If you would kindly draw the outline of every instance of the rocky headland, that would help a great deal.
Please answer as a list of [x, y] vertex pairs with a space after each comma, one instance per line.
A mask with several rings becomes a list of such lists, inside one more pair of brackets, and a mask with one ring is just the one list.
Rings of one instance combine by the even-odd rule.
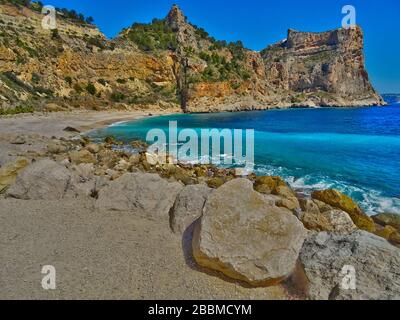
[[338, 106], [360, 106], [383, 105], [383, 100], [371, 85], [365, 65], [363, 50], [363, 33], [359, 27], [317, 33], [289, 30], [286, 39], [270, 46], [260, 52], [246, 49], [241, 42], [231, 43], [214, 39], [203, 29], [190, 23], [178, 7], [174, 6], [164, 19], [155, 19], [149, 24], [136, 23], [125, 29], [114, 39], [108, 40], [91, 21], [79, 20], [64, 10], [58, 9], [57, 30], [46, 30], [41, 27], [43, 17], [39, 4], [32, 4], [28, 7], [18, 0], [1, 0], [0, 8], [0, 114], [38, 111], [66, 111], [83, 108], [93, 110], [117, 109], [122, 110], [145, 110], [150, 109], [191, 112], [213, 112], [295, 107]]

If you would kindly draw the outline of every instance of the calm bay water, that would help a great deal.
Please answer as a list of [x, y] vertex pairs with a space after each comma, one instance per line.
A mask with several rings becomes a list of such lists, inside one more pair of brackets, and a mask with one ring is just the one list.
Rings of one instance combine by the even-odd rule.
[[400, 104], [384, 107], [362, 108], [332, 108], [275, 110], [232, 113], [176, 115], [155, 117], [118, 124], [89, 133], [93, 137], [98, 139], [112, 134], [119, 139], [128, 142], [134, 139], [145, 139], [148, 129], [159, 128], [168, 132], [169, 121], [177, 121], [179, 129], [190, 128], [199, 132], [203, 128], [234, 129], [255, 129], [255, 154], [256, 172], [259, 174], [283, 176], [293, 187], [302, 189], [307, 193], [315, 189], [336, 188], [357, 200], [368, 213], [391, 212], [400, 213]]

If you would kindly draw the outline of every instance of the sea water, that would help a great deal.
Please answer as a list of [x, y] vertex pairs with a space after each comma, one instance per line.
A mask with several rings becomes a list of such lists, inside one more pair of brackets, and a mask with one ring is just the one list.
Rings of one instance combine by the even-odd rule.
[[289, 109], [230, 113], [194, 114], [184, 114], [153, 117], [135, 121], [116, 124], [90, 133], [92, 137], [100, 139], [111, 134], [120, 140], [128, 142], [135, 139], [145, 139], [148, 131], [155, 128], [163, 129], [167, 134], [170, 121], [178, 121], [178, 129], [195, 129], [198, 133], [202, 129], [255, 129], [255, 170], [257, 174], [282, 176], [293, 187], [307, 194], [315, 190], [334, 188], [354, 198], [370, 214], [385, 212], [400, 213], [400, 104], [383, 107], [344, 108]]

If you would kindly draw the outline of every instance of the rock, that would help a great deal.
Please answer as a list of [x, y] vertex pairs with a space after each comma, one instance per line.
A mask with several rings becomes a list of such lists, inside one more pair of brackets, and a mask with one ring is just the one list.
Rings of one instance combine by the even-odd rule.
[[309, 199], [299, 199], [299, 203], [302, 210], [302, 211], [307, 212], [309, 212], [315, 214], [320, 214], [320, 210], [318, 206], [313, 200]]
[[66, 132], [76, 133], [80, 133], [80, 131], [78, 129], [68, 126], [62, 130]]
[[[304, 269], [305, 276], [308, 280], [308, 293], [311, 299], [325, 300], [332, 299], [372, 300], [381, 299], [400, 299], [400, 279], [399, 275], [400, 265], [400, 249], [393, 246], [383, 239], [370, 233], [358, 230], [350, 234], [344, 235], [324, 232], [311, 235], [305, 242], [300, 254], [300, 261]], [[355, 274], [356, 286], [354, 290], [347, 290], [343, 285], [345, 276], [350, 273], [342, 272], [347, 268], [354, 268]]]
[[191, 185], [187, 186], [181, 191], [176, 199], [173, 209], [171, 212], [171, 227], [175, 234], [176, 233], [183, 234], [186, 229], [195, 221], [202, 215], [205, 202], [207, 198], [213, 190], [204, 185], [198, 185]]
[[322, 215], [327, 218], [327, 219], [329, 223], [332, 227], [332, 231], [338, 233], [350, 233], [356, 230], [357, 228], [355, 224], [353, 222], [348, 213], [345, 212], [340, 210], [332, 210], [330, 211], [324, 212]]
[[207, 180], [207, 185], [211, 188], [218, 188], [224, 184], [225, 182], [226, 181], [222, 178], [218, 177], [214, 177]]
[[128, 161], [129, 161], [130, 164], [135, 166], [139, 164], [140, 162], [140, 155], [138, 154], [134, 154], [130, 156]]
[[22, 145], [26, 143], [26, 141], [25, 137], [19, 135], [17, 136], [12, 139], [11, 139], [10, 143], [13, 144], [18, 145]]
[[334, 207], [342, 210], [348, 213], [355, 224], [359, 228], [373, 233], [375, 230], [375, 225], [373, 220], [363, 212], [357, 204], [349, 197], [343, 194], [336, 190], [330, 189], [331, 190], [317, 191], [313, 192], [312, 196], [313, 198], [328, 204]]
[[94, 174], [95, 170], [94, 165], [90, 163], [81, 163], [83, 164], [76, 165], [71, 168], [71, 169], [75, 171], [82, 181], [87, 181], [94, 178]]
[[295, 197], [292, 197], [288, 198], [279, 198], [281, 199], [277, 201], [276, 204], [279, 207], [283, 207], [288, 209], [292, 211], [299, 209], [300, 209], [300, 205], [298, 199]]
[[400, 246], [400, 233], [396, 231], [396, 232], [391, 233], [390, 237], [389, 238], [389, 242], [394, 245], [398, 247]]
[[169, 212], [174, 204], [176, 197], [183, 187], [180, 183], [176, 182], [170, 183], [160, 177], [156, 174], [141, 173], [127, 173], [123, 175], [117, 180], [110, 182], [108, 186], [100, 190], [96, 207], [103, 210], [120, 211], [132, 211], [133, 214], [156, 220], [161, 220], [166, 223], [169, 223]]
[[383, 213], [373, 216], [372, 215], [372, 219], [378, 224], [382, 226], [384, 226], [388, 225], [393, 227], [398, 231], [400, 232], [400, 216], [399, 214]]
[[52, 140], [47, 146], [47, 151], [51, 154], [59, 154], [67, 152], [68, 150], [67, 146], [61, 142], [56, 140]]
[[211, 194], [206, 201], [201, 222], [196, 225], [193, 238], [193, 254], [198, 264], [204, 267], [219, 271], [231, 278], [244, 281], [254, 286], [264, 286], [277, 284], [288, 277], [294, 271], [299, 252], [306, 235], [306, 231], [298, 219], [288, 211], [271, 205], [262, 194], [254, 191], [252, 182], [246, 179], [236, 179], [226, 183]]
[[29, 164], [29, 160], [21, 157], [22, 158], [17, 158], [15, 161], [7, 163], [3, 166], [0, 169], [0, 193], [4, 192], [6, 188], [10, 186], [14, 182], [17, 177], [18, 174]]
[[86, 146], [86, 149], [93, 154], [97, 154], [100, 150], [100, 145], [93, 143], [91, 143]]
[[196, 183], [196, 179], [193, 177], [193, 173], [189, 170], [184, 169], [179, 167], [176, 167], [173, 174], [176, 180], [180, 181], [186, 185], [192, 185]]
[[102, 149], [97, 155], [98, 159], [100, 163], [108, 168], [114, 168], [119, 161], [119, 159], [115, 152], [114, 152], [111, 150], [106, 149]]
[[262, 176], [257, 178], [254, 185], [254, 189], [258, 192], [265, 194], [270, 194], [279, 186], [286, 186], [285, 182], [282, 178], [278, 177], [268, 176]]
[[310, 201], [312, 201], [317, 205], [319, 210], [321, 213], [335, 209], [333, 207], [321, 201], [314, 199], [312, 200]]
[[65, 167], [49, 159], [42, 159], [30, 165], [19, 175], [14, 183], [10, 187], [7, 192], [7, 196], [13, 197], [18, 199], [31, 200], [58, 200], [63, 198], [66, 194], [67, 190], [71, 187], [72, 175]]
[[94, 164], [97, 162], [95, 157], [94, 157], [92, 153], [91, 153], [87, 150], [82, 150], [80, 151], [74, 151], [69, 153], [69, 156], [71, 163], [76, 164], [86, 163], [90, 163]]
[[309, 230], [318, 231], [318, 232], [323, 231], [330, 231], [334, 230], [332, 225], [329, 221], [327, 217], [320, 213], [312, 212], [304, 212], [301, 217], [301, 220], [305, 227]]
[[129, 170], [131, 166], [130, 162], [126, 161], [125, 159], [121, 159], [115, 167], [114, 169], [118, 171], [125, 171]]

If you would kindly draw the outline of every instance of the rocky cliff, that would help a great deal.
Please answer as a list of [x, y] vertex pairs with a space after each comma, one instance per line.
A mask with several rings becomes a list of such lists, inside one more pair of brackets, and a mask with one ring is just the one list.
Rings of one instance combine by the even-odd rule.
[[262, 109], [277, 107], [308, 106], [345, 106], [382, 105], [383, 101], [370, 84], [364, 64], [362, 31], [359, 27], [348, 30], [341, 29], [324, 33], [306, 33], [289, 30], [287, 39], [258, 52], [245, 49], [241, 42], [231, 43], [214, 39], [204, 30], [190, 23], [177, 6], [173, 7], [165, 19], [155, 19], [149, 24], [134, 24], [120, 33], [115, 39], [109, 40], [92, 24], [82, 21], [76, 21], [58, 12], [57, 30], [44, 30], [41, 26], [42, 15], [37, 4], [25, 6], [12, 1], [1, 0], [0, 6], [0, 106], [2, 111], [29, 108], [55, 110], [73, 108], [105, 109], [112, 107], [123, 109], [158, 108], [191, 112]]

